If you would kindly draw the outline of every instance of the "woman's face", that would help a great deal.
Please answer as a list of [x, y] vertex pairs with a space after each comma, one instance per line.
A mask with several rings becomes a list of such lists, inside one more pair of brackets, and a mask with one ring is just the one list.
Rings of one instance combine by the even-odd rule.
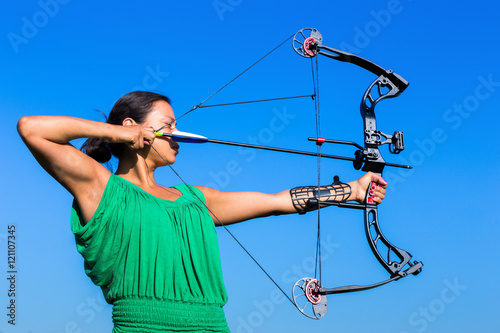
[[[161, 128], [160, 132], [171, 133], [176, 129], [176, 122], [174, 113], [172, 108], [166, 101], [156, 101], [153, 105], [151, 111], [144, 122], [143, 126], [148, 127], [152, 127], [155, 131]], [[178, 153], [179, 147], [178, 143], [167, 137], [156, 137], [153, 143], [154, 147], [169, 164], [173, 164], [175, 162], [175, 158]], [[153, 159], [161, 164], [165, 163], [152, 148], [149, 154]]]

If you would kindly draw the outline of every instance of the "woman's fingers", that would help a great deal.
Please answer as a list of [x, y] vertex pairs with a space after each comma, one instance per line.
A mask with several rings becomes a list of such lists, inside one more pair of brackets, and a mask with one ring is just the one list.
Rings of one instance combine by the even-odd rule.
[[370, 185], [369, 193], [369, 197], [376, 203], [381, 203], [385, 196], [386, 191], [385, 188], [387, 185], [386, 183], [383, 188], [379, 183], [373, 182]]
[[152, 127], [148, 127], [143, 129], [145, 130], [144, 135], [143, 141], [145, 145], [151, 145], [155, 139], [156, 137], [155, 133], [154, 135], [154, 130]]
[[367, 173], [358, 179], [359, 189], [358, 202], [364, 202], [366, 196], [367, 191], [368, 193], [368, 203], [381, 203], [385, 196], [387, 186], [387, 182], [379, 175], [371, 172], [367, 172]]
[[128, 138], [125, 141], [131, 150], [135, 150], [142, 149], [145, 145], [149, 145], [155, 140], [154, 129], [150, 128], [143, 127], [139, 125], [135, 125], [131, 126], [123, 126], [124, 131], [126, 131], [125, 136]]
[[387, 187], [387, 183], [380, 175], [369, 172], [370, 173], [368, 173], [371, 178], [371, 181], [375, 183], [380, 187], [385, 188]]

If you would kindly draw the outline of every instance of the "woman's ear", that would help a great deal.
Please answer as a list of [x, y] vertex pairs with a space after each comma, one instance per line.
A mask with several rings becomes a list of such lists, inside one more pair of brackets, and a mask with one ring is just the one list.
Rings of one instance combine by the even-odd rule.
[[125, 118], [122, 123], [123, 126], [130, 126], [137, 125], [137, 124], [134, 119], [127, 117], [129, 118]]

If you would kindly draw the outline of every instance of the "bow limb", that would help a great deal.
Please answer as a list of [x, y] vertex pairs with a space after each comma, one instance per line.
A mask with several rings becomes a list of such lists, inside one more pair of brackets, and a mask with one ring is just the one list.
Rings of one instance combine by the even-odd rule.
[[393, 245], [384, 235], [381, 230], [378, 218], [378, 204], [369, 203], [369, 197], [368, 193], [364, 204], [350, 203], [338, 203], [332, 202], [323, 204], [328, 205], [333, 205], [344, 208], [358, 209], [364, 211], [364, 218], [365, 232], [368, 242], [373, 253], [379, 262], [386, 270], [390, 274], [390, 278], [370, 285], [351, 285], [332, 288], [326, 288], [319, 286], [309, 291], [314, 295], [322, 295], [346, 293], [368, 290], [381, 286], [411, 274], [416, 275], [420, 273], [423, 264], [417, 261], [411, 262], [412, 255], [406, 251]]

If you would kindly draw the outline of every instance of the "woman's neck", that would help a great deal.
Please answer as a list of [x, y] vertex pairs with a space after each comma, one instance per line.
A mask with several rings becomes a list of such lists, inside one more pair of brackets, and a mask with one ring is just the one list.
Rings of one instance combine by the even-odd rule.
[[128, 156], [124, 156], [119, 159], [119, 164], [115, 174], [119, 175], [129, 181], [143, 188], [153, 187], [157, 186], [154, 176], [154, 172], [155, 168], [148, 165], [148, 162], [139, 154], [129, 154]]

